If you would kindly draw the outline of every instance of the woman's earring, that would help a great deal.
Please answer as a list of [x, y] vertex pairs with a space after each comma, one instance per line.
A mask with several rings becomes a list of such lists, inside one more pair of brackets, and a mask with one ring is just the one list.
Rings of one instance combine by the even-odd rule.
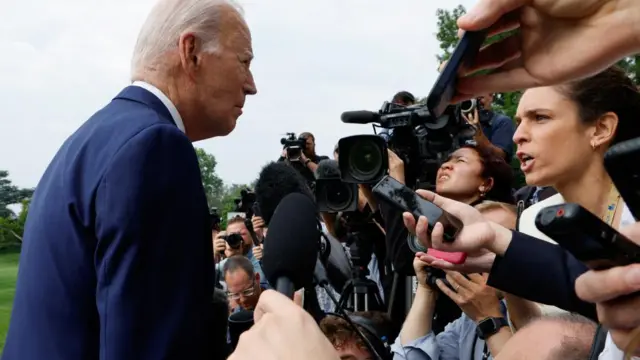
[[595, 151], [597, 147], [596, 143], [594, 142], [596, 141], [592, 141], [591, 144], [592, 149]]

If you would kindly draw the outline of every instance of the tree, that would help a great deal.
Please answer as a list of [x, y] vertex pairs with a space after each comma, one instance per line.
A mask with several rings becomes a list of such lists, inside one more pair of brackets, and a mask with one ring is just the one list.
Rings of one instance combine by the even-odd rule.
[[20, 247], [22, 242], [22, 238], [29, 208], [30, 200], [23, 200], [21, 210], [17, 217], [10, 218], [6, 217], [0, 217], [0, 251], [4, 251], [8, 249], [16, 249]]
[[224, 181], [216, 174], [215, 170], [217, 163], [214, 155], [207, 153], [203, 148], [195, 148], [201, 173], [201, 177], [209, 208], [219, 208], [224, 194]]
[[640, 86], [640, 55], [636, 55], [634, 56], [626, 57], [618, 62], [617, 65], [621, 67], [634, 82], [636, 85]]
[[[435, 34], [437, 39], [440, 43], [441, 54], [437, 54], [436, 57], [440, 63], [449, 59], [459, 40], [457, 34], [458, 29], [457, 24], [458, 18], [466, 13], [464, 6], [460, 5], [452, 10], [438, 9], [436, 13], [438, 20], [437, 25], [439, 31]], [[517, 92], [501, 93], [494, 94], [494, 110], [503, 113], [513, 119], [515, 115], [522, 92], [518, 91]], [[518, 188], [525, 185], [524, 176], [520, 169], [519, 161], [514, 157], [511, 164], [516, 176], [514, 187]], [[514, 34], [518, 29], [508, 32], [496, 35], [485, 40], [485, 46], [501, 40]]]
[[15, 217], [14, 212], [9, 209], [8, 206], [14, 204], [18, 204], [25, 200], [30, 199], [35, 189], [19, 188], [11, 183], [13, 182], [9, 178], [9, 172], [5, 170], [0, 170], [0, 217], [5, 218], [11, 218]]
[[240, 198], [242, 190], [249, 188], [249, 186], [242, 184], [233, 184], [224, 188], [224, 194], [221, 200], [221, 205], [219, 211], [221, 218], [221, 229], [226, 229], [227, 219], [228, 213], [235, 211], [236, 206], [235, 199]]

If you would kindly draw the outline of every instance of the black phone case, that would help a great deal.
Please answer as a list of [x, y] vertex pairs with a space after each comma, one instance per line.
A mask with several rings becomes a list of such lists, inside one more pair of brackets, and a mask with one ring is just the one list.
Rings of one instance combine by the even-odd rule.
[[636, 165], [640, 163], [640, 138], [635, 138], [615, 145], [608, 150], [605, 154], [604, 161], [605, 167], [614, 184], [619, 192], [622, 198], [636, 220], [640, 218], [640, 168]]
[[640, 261], [640, 247], [634, 243], [587, 210], [577, 204], [567, 203], [544, 208], [536, 216], [535, 223], [537, 228], [575, 256], [579, 260], [594, 269], [601, 269], [626, 265]]

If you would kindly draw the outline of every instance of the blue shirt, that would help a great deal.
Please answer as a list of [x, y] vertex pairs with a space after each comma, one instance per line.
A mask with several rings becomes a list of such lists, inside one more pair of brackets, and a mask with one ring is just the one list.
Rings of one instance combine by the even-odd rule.
[[489, 110], [487, 116], [491, 115], [491, 119], [487, 122], [482, 122], [482, 131], [490, 142], [495, 146], [503, 150], [506, 154], [505, 161], [510, 162], [514, 153], [514, 147], [513, 138], [515, 131], [515, 124], [510, 118], [505, 115], [496, 113]]

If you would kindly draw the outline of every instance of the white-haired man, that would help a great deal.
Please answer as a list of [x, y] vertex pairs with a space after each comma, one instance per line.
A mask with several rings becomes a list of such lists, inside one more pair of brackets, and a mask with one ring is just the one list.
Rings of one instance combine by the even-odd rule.
[[229, 134], [234, 128], [247, 96], [257, 93], [250, 67], [252, 52], [250, 32], [239, 9], [229, 0], [161, 0], [153, 9], [140, 33], [132, 61], [132, 83], [78, 129], [63, 145], [50, 164], [37, 188], [26, 225], [13, 312], [3, 356], [4, 360], [213, 359], [226, 356], [211, 337], [214, 273], [211, 236], [207, 204], [201, 182], [197, 158], [191, 142]]

